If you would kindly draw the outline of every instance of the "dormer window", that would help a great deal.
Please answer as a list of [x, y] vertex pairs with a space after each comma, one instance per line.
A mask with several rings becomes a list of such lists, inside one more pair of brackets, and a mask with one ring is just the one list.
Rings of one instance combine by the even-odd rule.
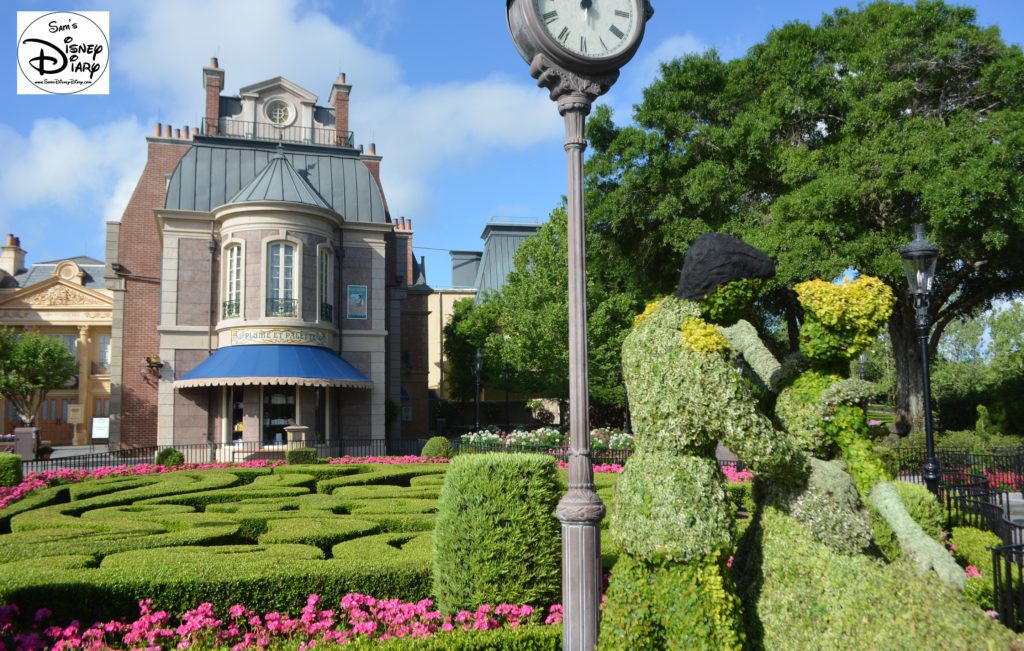
[[295, 116], [294, 111], [289, 103], [281, 99], [274, 99], [267, 103], [265, 107], [265, 112], [269, 121], [276, 126], [283, 127], [287, 126], [293, 121]]

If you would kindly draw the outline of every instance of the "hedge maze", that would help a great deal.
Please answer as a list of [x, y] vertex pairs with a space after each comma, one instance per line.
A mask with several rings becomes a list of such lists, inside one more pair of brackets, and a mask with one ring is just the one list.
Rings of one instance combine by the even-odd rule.
[[431, 573], [431, 532], [446, 464], [374, 465], [335, 465], [321, 464], [194, 471], [103, 479], [43, 489], [0, 512], [0, 603], [17, 603], [25, 613], [44, 606], [63, 616], [89, 621], [135, 614], [140, 599], [153, 599], [155, 607], [178, 614], [205, 601], [224, 604], [242, 603], [261, 612], [298, 612], [311, 592], [335, 602], [349, 591], [412, 600], [429, 597]]

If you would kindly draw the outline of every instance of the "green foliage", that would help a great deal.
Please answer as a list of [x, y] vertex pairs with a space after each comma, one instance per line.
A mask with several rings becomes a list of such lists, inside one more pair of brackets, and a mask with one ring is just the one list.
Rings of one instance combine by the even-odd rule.
[[677, 327], [686, 320], [698, 316], [699, 305], [667, 296], [630, 333], [623, 344], [622, 355], [623, 370], [629, 390], [636, 449], [648, 452], [662, 451], [683, 456], [700, 455], [713, 460], [715, 444], [720, 441], [727, 445], [759, 475], [772, 477], [782, 481], [797, 481], [803, 472], [804, 459], [794, 451], [786, 437], [778, 436], [767, 420], [757, 410], [747, 386], [725, 357], [698, 353], [685, 346]]
[[871, 529], [867, 515], [862, 508], [860, 498], [852, 480], [840, 462], [832, 462], [811, 458], [811, 470], [806, 487], [797, 491], [780, 491], [771, 502], [786, 511], [805, 526], [814, 539], [841, 554], [857, 554], [865, 550], [871, 543]]
[[185, 458], [183, 453], [173, 448], [164, 448], [157, 452], [155, 456], [155, 464], [164, 466], [169, 468], [183, 465], [185, 462]]
[[992, 561], [992, 553], [986, 548], [1002, 546], [1002, 541], [996, 534], [971, 527], [954, 527], [951, 533], [954, 547], [954, 555], [958, 562], [965, 566], [971, 565], [979, 569], [987, 575], [991, 569]]
[[12, 403], [19, 418], [29, 426], [34, 425], [42, 401], [50, 390], [62, 387], [78, 371], [76, 359], [59, 340], [33, 332], [16, 332], [0, 327], [0, 395]]
[[736, 322], [749, 314], [756, 299], [762, 290], [764, 283], [763, 279], [739, 279], [719, 286], [709, 295], [703, 298], [700, 302], [702, 316], [713, 323], [725, 326]]
[[315, 448], [295, 448], [289, 449], [286, 453], [286, 460], [288, 464], [303, 465], [310, 465], [317, 464], [320, 460]]
[[[586, 164], [588, 218], [599, 225], [615, 259], [627, 261], [643, 277], [644, 297], [670, 291], [678, 276], [680, 255], [694, 238], [708, 231], [731, 232], [777, 259], [777, 275], [769, 284], [764, 306], [780, 318], [796, 316], [785, 289], [811, 277], [831, 278], [849, 265], [878, 277], [906, 299], [898, 248], [908, 241], [911, 223], [928, 220], [928, 237], [941, 249], [934, 296], [946, 298], [931, 313], [957, 315], [1024, 288], [1024, 179], [1016, 163], [1024, 157], [1022, 133], [1024, 60], [1019, 47], [1004, 43], [998, 29], [979, 25], [974, 9], [927, 0], [913, 3], [871, 2], [855, 10], [840, 7], [813, 26], [796, 20], [777, 28], [739, 57], [725, 60], [712, 50], [667, 62], [624, 128], [615, 124], [610, 108], [598, 106], [587, 124], [593, 152]], [[912, 318], [895, 323], [894, 342], [914, 342]], [[917, 365], [900, 363], [899, 384], [905, 389]]]
[[890, 315], [895, 299], [891, 289], [877, 278], [863, 275], [856, 280], [837, 285], [823, 280], [811, 280], [796, 285], [795, 290], [804, 311], [805, 319], [800, 332], [800, 350], [813, 362], [826, 363], [850, 360], [866, 350], [873, 344]]
[[836, 449], [836, 440], [827, 437], [823, 424], [826, 417], [826, 408], [822, 400], [825, 390], [841, 378], [814, 370], [809, 370], [800, 374], [793, 382], [780, 393], [776, 403], [776, 417], [781, 425], [806, 452], [825, 458], [832, 458]]
[[[431, 540], [437, 486], [411, 487], [413, 479], [446, 471], [444, 464], [416, 464], [407, 466], [285, 466], [273, 468], [175, 472], [138, 477], [107, 478], [40, 490], [0, 511], [0, 562], [5, 566], [0, 578], [0, 601], [53, 610], [60, 616], [85, 619], [114, 618], [135, 613], [138, 599], [154, 598], [156, 607], [179, 613], [204, 601], [247, 604], [259, 610], [297, 612], [312, 591], [332, 601], [351, 591], [416, 601], [430, 594]], [[362, 485], [326, 487], [346, 495], [312, 494], [316, 480], [357, 480], [353, 473], [373, 477]], [[296, 471], [303, 469], [319, 473], [316, 477]]]
[[730, 547], [733, 541], [733, 515], [726, 496], [724, 476], [715, 459], [679, 455], [661, 451], [641, 451], [633, 454], [626, 463], [616, 488], [615, 507], [611, 514], [610, 532], [618, 547], [636, 558], [652, 561], [694, 561]]
[[964, 580], [962, 569], [954, 562], [942, 544], [932, 538], [911, 518], [899, 495], [891, 482], [878, 482], [871, 491], [869, 498], [873, 506], [895, 534], [903, 556], [923, 575], [933, 569], [942, 582], [951, 587], [962, 589]]
[[362, 639], [345, 643], [342, 648], [348, 651], [403, 651], [407, 649], [417, 651], [493, 651], [497, 649], [504, 651], [560, 651], [562, 647], [562, 627], [558, 625], [522, 625], [513, 628], [484, 631], [475, 630], [465, 631], [458, 629], [450, 633], [446, 633], [427, 638], [416, 638], [410, 637], [387, 640], [374, 639], [370, 640]]
[[922, 641], [941, 640], [944, 648], [968, 651], [981, 648], [1009, 648], [1016, 636], [963, 599], [956, 592], [927, 576], [921, 576], [905, 561], [886, 565], [864, 555], [839, 555], [817, 541], [803, 525], [772, 506], [762, 507], [737, 551], [733, 569], [744, 606], [748, 646], [755, 649], [921, 649]]
[[[567, 221], [564, 208], [557, 208], [536, 235], [522, 242], [514, 256], [515, 267], [502, 290], [483, 304], [493, 303], [496, 327], [488, 334], [486, 354], [501, 360], [492, 369], [499, 380], [503, 363], [512, 368], [512, 390], [537, 397], [567, 400], [569, 394]], [[604, 240], [596, 228], [587, 228], [587, 307], [589, 393], [592, 404], [621, 405], [623, 401], [620, 362], [621, 346], [634, 316], [643, 304], [643, 297], [637, 288], [639, 271], [626, 261], [607, 255], [607, 248], [615, 244]]]
[[941, 422], [949, 430], [973, 429], [983, 436], [1003, 433], [1024, 434], [1024, 406], [1018, 398], [1024, 389], [1024, 306], [1013, 301], [1005, 306], [991, 309], [971, 318], [954, 320], [947, 328], [940, 341], [933, 365], [932, 384]]
[[941, 542], [945, 520], [945, 515], [943, 507], [939, 501], [925, 486], [901, 481], [897, 481], [892, 484], [910, 516], [931, 539]]
[[453, 450], [451, 444], [446, 437], [436, 436], [429, 439], [424, 446], [421, 452], [421, 456], [428, 458], [437, 458], [450, 459], [453, 455]]
[[738, 512], [746, 512], [750, 514], [754, 513], [756, 509], [756, 504], [753, 497], [752, 481], [735, 483], [727, 482], [725, 486], [729, 500], [733, 507]]
[[20, 455], [5, 453], [0, 453], [0, 486], [15, 486], [22, 481], [22, 460]]
[[564, 489], [553, 457], [541, 455], [493, 453], [456, 456], [450, 465], [438, 504], [438, 512], [434, 534], [433, 571], [433, 593], [440, 609], [447, 612], [473, 608], [482, 603], [527, 603], [542, 608], [560, 599], [561, 551], [560, 526], [553, 513]]
[[612, 579], [607, 593], [598, 648], [602, 650], [669, 649], [742, 649], [743, 645], [739, 601], [735, 595], [723, 555], [716, 553], [708, 557], [691, 563], [658, 562], [641, 560], [627, 554], [620, 557], [612, 572]]

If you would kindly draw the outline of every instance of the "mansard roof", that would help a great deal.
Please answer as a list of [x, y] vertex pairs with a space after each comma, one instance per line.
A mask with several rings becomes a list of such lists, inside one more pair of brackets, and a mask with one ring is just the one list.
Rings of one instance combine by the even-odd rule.
[[[233, 141], [228, 139], [198, 137], [182, 158], [169, 180], [164, 208], [168, 209], [207, 212], [229, 202], [266, 170], [274, 153], [275, 143]], [[350, 222], [386, 223], [383, 197], [379, 186], [367, 167], [354, 151], [316, 146], [291, 145], [284, 148], [283, 155], [296, 175], [302, 178], [324, 204]]]

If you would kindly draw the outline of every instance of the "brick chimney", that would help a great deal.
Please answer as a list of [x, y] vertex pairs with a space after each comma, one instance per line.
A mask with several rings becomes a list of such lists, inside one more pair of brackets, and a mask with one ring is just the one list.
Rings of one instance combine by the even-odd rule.
[[413, 235], [412, 220], [402, 216], [395, 225], [395, 231], [397, 247], [396, 272], [399, 277], [403, 279], [402, 285], [410, 285], [416, 282], [413, 272], [414, 264], [414, 257], [412, 245]]
[[5, 244], [0, 251], [0, 270], [5, 272], [12, 276], [25, 271], [24, 265], [26, 253], [20, 246], [20, 239], [8, 233]]
[[206, 135], [218, 135], [219, 129], [220, 96], [223, 90], [225, 74], [219, 67], [217, 58], [213, 56], [208, 67], [203, 68], [203, 81], [206, 99], [205, 103], [204, 126]]
[[349, 98], [352, 87], [346, 83], [346, 73], [339, 73], [337, 80], [332, 86], [329, 99], [335, 113], [336, 146], [350, 148], [354, 146], [349, 140]]

